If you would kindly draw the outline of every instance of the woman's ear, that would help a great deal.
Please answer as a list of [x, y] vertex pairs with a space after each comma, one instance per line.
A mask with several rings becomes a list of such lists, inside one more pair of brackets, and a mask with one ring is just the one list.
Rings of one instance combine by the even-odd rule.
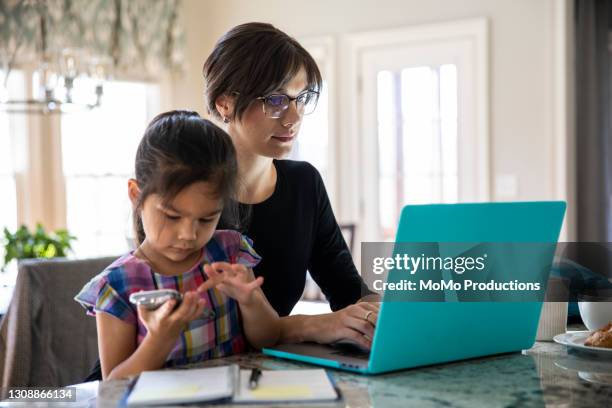
[[128, 195], [134, 209], [137, 207], [140, 196], [140, 189], [136, 180], [134, 179], [129, 179], [128, 182]]
[[228, 123], [232, 117], [234, 112], [234, 105], [235, 101], [233, 96], [225, 94], [218, 96], [215, 101], [215, 105], [216, 109], [224, 123]]

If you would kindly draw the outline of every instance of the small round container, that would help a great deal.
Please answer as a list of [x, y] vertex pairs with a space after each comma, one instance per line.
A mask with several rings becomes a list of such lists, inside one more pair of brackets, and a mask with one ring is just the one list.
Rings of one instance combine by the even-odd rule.
[[566, 332], [566, 328], [568, 312], [568, 304], [567, 299], [569, 295], [569, 280], [564, 278], [551, 277], [548, 282], [545, 298], [542, 308], [536, 336], [536, 341], [552, 341], [555, 336]]
[[577, 296], [578, 300], [578, 305], [581, 317], [586, 327], [591, 331], [596, 331], [612, 321], [612, 290], [600, 290], [600, 291], [581, 294]]

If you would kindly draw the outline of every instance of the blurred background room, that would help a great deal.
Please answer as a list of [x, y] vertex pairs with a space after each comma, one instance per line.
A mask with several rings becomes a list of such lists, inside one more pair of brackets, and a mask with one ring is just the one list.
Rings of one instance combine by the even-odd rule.
[[[269, 22], [298, 39], [316, 59], [324, 78], [324, 88], [315, 114], [306, 117], [290, 158], [309, 161], [322, 173], [336, 217], [346, 233], [358, 269], [360, 242], [393, 240], [400, 211], [404, 204], [537, 200], [567, 200], [568, 209], [561, 240], [609, 241], [609, 145], [603, 142], [609, 135], [609, 7], [606, 1], [572, 0], [430, 0], [249, 1], [245, 0], [3, 0], [0, 4], [0, 227], [6, 228], [0, 258], [67, 255], [69, 259], [88, 259], [119, 255], [129, 249], [132, 236], [127, 180], [132, 175], [135, 150], [149, 119], [168, 109], [193, 109], [204, 115], [202, 65], [217, 39], [232, 26], [249, 21]], [[6, 313], [18, 271], [14, 258], [0, 275], [2, 286], [0, 314]], [[305, 290], [305, 299], [323, 299], [311, 282]], [[32, 236], [15, 233], [24, 224]], [[40, 245], [24, 254], [27, 242]], [[324, 304], [307, 310], [327, 310]]]

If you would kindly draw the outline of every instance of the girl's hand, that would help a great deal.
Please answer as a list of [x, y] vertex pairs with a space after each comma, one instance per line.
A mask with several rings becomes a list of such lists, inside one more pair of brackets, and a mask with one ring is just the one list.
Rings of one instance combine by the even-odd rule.
[[252, 271], [240, 264], [230, 264], [226, 262], [215, 262], [213, 263], [204, 265], [204, 270], [209, 279], [197, 288], [198, 292], [203, 292], [214, 287], [226, 295], [236, 300], [240, 305], [249, 305], [253, 300], [255, 291], [263, 282], [263, 277], [254, 278]]
[[175, 311], [176, 300], [170, 300], [165, 303], [156, 310], [148, 310], [141, 305], [138, 305], [138, 315], [150, 335], [162, 340], [169, 341], [176, 341], [180, 333], [188, 323], [202, 315], [204, 307], [206, 303], [204, 299], [201, 299], [199, 293], [195, 291], [190, 291], [183, 294], [183, 299], [179, 307]]

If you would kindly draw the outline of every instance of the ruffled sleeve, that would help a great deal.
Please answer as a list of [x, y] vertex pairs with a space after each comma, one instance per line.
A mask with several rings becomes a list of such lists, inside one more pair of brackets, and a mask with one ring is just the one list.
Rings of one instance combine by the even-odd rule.
[[261, 257], [257, 254], [253, 247], [253, 241], [245, 235], [240, 234], [239, 240], [238, 251], [234, 262], [244, 265], [250, 268], [254, 267], [261, 261]]
[[[113, 278], [113, 271], [107, 270], [98, 275], [86, 284], [80, 292], [73, 298], [84, 307], [88, 315], [93, 316], [98, 312], [104, 312], [114, 316], [128, 323], [137, 324], [137, 316], [136, 309], [130, 305], [127, 295], [121, 288], [127, 286], [122, 284], [122, 280], [118, 281]], [[117, 272], [116, 276], [122, 276], [123, 274]]]
[[246, 236], [236, 231], [228, 230], [222, 230], [215, 233], [214, 239], [222, 246], [228, 261], [231, 263], [238, 263], [250, 268], [255, 267], [261, 260], [261, 258], [253, 248], [253, 241]]

